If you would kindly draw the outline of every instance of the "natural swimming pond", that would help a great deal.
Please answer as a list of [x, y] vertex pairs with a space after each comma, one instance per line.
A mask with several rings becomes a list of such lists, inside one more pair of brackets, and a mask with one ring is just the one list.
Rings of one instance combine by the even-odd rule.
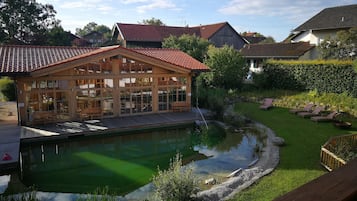
[[33, 186], [40, 191], [84, 193], [92, 192], [98, 187], [108, 186], [110, 192], [123, 195], [149, 183], [152, 177], [157, 171], [158, 166], [162, 169], [167, 168], [170, 161], [178, 152], [183, 155], [184, 164], [195, 160], [192, 164], [193, 169], [203, 178], [212, 175], [226, 175], [239, 168], [245, 168], [258, 157], [256, 151], [257, 147], [262, 147], [261, 135], [253, 129], [245, 129], [241, 132], [230, 132], [216, 126], [211, 126], [207, 132], [197, 132], [193, 126], [180, 127], [132, 132], [125, 134], [104, 135], [85, 137], [72, 138], [65, 140], [53, 142], [25, 143], [21, 145], [22, 167], [23, 172], [22, 177], [25, 185]]

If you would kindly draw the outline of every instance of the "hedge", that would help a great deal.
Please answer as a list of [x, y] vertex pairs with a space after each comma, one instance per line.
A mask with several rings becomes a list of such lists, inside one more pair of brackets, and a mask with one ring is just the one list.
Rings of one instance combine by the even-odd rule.
[[331, 93], [341, 93], [345, 92], [357, 98], [357, 73], [352, 62], [353, 61], [343, 61], [331, 60], [325, 61], [321, 60], [305, 61], [295, 60], [291, 61], [284, 60], [280, 61], [276, 60], [269, 60], [265, 63], [263, 74], [265, 83], [264, 86], [269, 88], [295, 90], [317, 90], [318, 92]]

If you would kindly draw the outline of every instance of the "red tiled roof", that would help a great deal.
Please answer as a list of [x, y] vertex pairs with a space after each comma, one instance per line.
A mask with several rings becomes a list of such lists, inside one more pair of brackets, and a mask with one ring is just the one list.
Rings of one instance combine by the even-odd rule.
[[153, 48], [152, 48], [134, 48], [133, 51], [155, 58], [159, 59], [163, 61], [167, 62], [186, 69], [193, 70], [210, 70], [207, 66], [181, 51], [176, 49]]
[[208, 25], [202, 25], [198, 27], [192, 27], [195, 28], [200, 28], [200, 37], [207, 39], [211, 38], [214, 34], [227, 24], [228, 24], [227, 22], [223, 22], [223, 23], [212, 24]]
[[57, 62], [61, 61], [83, 54], [90, 52], [97, 48], [81, 47], [73, 47], [35, 46], [19, 46], [0, 46], [0, 73], [11, 73], [26, 72], [30, 72], [36, 69], [44, 67]]
[[72, 57], [62, 60], [52, 63], [49, 64], [45, 66], [41, 67], [39, 67], [33, 70], [34, 71], [39, 70], [45, 68], [50, 68], [50, 67], [66, 63], [80, 59], [95, 55], [98, 55], [102, 53], [120, 48], [120, 46], [118, 45], [116, 46], [112, 46], [97, 48], [92, 48], [92, 51], [87, 52], [83, 54], [75, 55], [77, 56]]
[[246, 45], [241, 51], [242, 55], [247, 58], [297, 58], [301, 56], [308, 51], [314, 47], [314, 45], [311, 45], [307, 42], [299, 42], [297, 43], [283, 43], [261, 44], [254, 44]]
[[113, 46], [98, 48], [86, 48], [64, 47], [55, 46], [51, 47], [41, 46], [0, 46], [0, 74], [15, 73], [25, 73], [37, 71], [45, 68], [49, 68], [74, 61], [92, 56], [99, 55], [114, 50], [118, 50], [122, 49], [128, 51], [134, 52], [160, 60], [177, 66], [185, 69], [194, 70], [208, 70], [208, 67], [186, 54], [178, 50], [168, 49], [129, 49], [119, 46]]
[[220, 29], [228, 23], [224, 22], [225, 23], [220, 23], [208, 25], [204, 25], [193, 27], [181, 27], [167, 26], [149, 25], [133, 24], [129, 24], [117, 23], [117, 26], [120, 30], [125, 40], [130, 41], [142, 41], [161, 42], [165, 38], [169, 37], [171, 35], [179, 37], [184, 34], [195, 35], [203, 38], [208, 39]]
[[159, 42], [164, 40], [162, 39], [169, 37], [170, 35], [179, 36], [183, 35], [184, 34], [188, 34], [192, 35], [194, 34], [199, 35], [199, 31], [198, 29], [194, 29], [187, 27], [177, 27], [165, 26], [151, 25], [129, 24], [117, 23], [118, 28], [119, 27], [122, 34], [125, 40], [130, 41], [148, 41]]

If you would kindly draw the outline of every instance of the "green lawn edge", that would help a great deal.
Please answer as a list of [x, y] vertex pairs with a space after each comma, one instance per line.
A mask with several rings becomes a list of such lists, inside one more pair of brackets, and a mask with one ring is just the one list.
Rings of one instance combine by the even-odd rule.
[[320, 151], [321, 147], [330, 137], [347, 134], [356, 133], [356, 121], [351, 122], [354, 126], [348, 130], [344, 130], [337, 128], [331, 123], [324, 122], [319, 124], [308, 119], [304, 119], [293, 114], [290, 114], [287, 108], [283, 108], [275, 107], [270, 110], [263, 110], [259, 109], [259, 105], [255, 103], [240, 102], [236, 104], [234, 109], [236, 113], [243, 115], [253, 120], [261, 123], [272, 129], [276, 135], [285, 139], [286, 145], [280, 148], [280, 162], [276, 169], [269, 175], [264, 177], [247, 189], [239, 193], [231, 200], [238, 201], [265, 201], [272, 200], [328, 172], [321, 166], [319, 161], [320, 157]]

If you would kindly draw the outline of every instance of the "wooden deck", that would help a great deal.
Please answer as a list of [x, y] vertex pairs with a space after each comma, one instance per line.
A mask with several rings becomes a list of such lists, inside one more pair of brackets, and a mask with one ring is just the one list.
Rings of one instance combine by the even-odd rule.
[[197, 120], [202, 120], [199, 114], [194, 110], [190, 112], [183, 112], [167, 113], [155, 114], [139, 115], [102, 119], [96, 119], [84, 121], [71, 121], [53, 124], [39, 125], [35, 127], [29, 127], [25, 128], [21, 135], [21, 141], [36, 140], [40, 140], [41, 137], [58, 137], [80, 135], [88, 135], [105, 133], [109, 132], [124, 131], [134, 130], [138, 129], [155, 128], [167, 126], [172, 126], [176, 125], [193, 123]]
[[274, 201], [357, 201], [357, 158], [356, 158], [343, 166], [316, 179], [278, 198], [274, 199]]

